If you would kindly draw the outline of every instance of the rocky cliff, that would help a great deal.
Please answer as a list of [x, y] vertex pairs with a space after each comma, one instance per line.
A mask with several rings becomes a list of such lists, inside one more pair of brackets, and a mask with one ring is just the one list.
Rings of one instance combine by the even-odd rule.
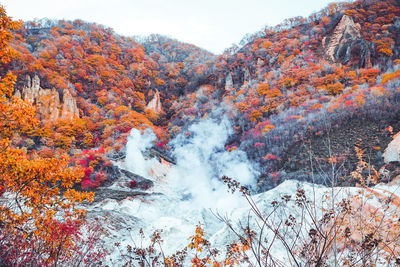
[[323, 38], [322, 43], [327, 58], [332, 62], [361, 67], [367, 67], [371, 65], [371, 51], [373, 51], [370, 43], [363, 39], [360, 31], [362, 27], [357, 22], [357, 25], [349, 15], [343, 15], [338, 24], [333, 28], [332, 32]]
[[392, 141], [389, 144], [385, 150], [384, 154], [383, 154], [385, 162], [386, 163], [396, 162], [400, 162], [400, 132], [394, 136]]
[[163, 112], [163, 110], [160, 99], [160, 94], [158, 90], [157, 90], [153, 98], [148, 104], [146, 108], [147, 109], [153, 111], [155, 114], [159, 114]]
[[59, 93], [55, 88], [51, 89], [45, 89], [40, 86], [40, 78], [36, 75], [32, 78], [26, 75], [26, 83], [20, 90], [16, 90], [15, 95], [16, 96], [29, 101], [36, 106], [41, 120], [51, 121], [58, 119], [65, 119], [70, 120], [75, 117], [79, 117], [79, 111], [75, 99], [67, 89], [63, 89], [62, 98]]

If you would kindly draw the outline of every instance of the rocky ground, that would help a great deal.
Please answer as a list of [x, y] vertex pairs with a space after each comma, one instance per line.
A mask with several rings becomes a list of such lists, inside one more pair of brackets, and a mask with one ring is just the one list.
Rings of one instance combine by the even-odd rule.
[[[337, 159], [337, 165], [345, 179], [340, 180], [339, 185], [355, 185], [349, 176], [350, 172], [356, 169], [358, 160], [354, 149], [356, 146], [364, 150], [365, 159], [377, 169], [379, 169], [385, 166], [393, 171], [397, 168], [397, 163], [385, 164], [383, 156], [384, 150], [392, 140], [394, 134], [400, 131], [400, 119], [395, 119], [389, 122], [381, 121], [374, 122], [357, 119], [353, 119], [347, 124], [336, 130], [332, 130], [329, 135], [317, 136], [313, 136], [310, 140], [299, 143], [290, 149], [287, 153], [281, 168], [287, 173], [288, 177], [300, 180], [310, 180], [311, 165], [310, 164], [310, 155], [313, 155], [313, 169], [315, 174], [321, 171], [330, 169], [329, 158], [329, 147], [332, 155]], [[386, 129], [390, 126], [393, 128], [392, 133]], [[391, 177], [395, 176], [400, 172], [393, 172]]]

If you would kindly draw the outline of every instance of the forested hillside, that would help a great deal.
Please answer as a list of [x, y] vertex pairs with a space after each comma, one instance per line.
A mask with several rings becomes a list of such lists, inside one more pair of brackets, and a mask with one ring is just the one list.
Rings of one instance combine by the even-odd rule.
[[[195, 124], [208, 119], [224, 124], [227, 120], [233, 129], [221, 147], [215, 144], [214, 153], [230, 153], [232, 159], [247, 157], [256, 173], [255, 184], [248, 184], [250, 192], [264, 192], [292, 179], [333, 186], [353, 186], [361, 182], [356, 178], [366, 173], [364, 168], [361, 172], [362, 150], [368, 158], [368, 166], [387, 174], [369, 180], [368, 186], [393, 180], [400, 172], [397, 162], [388, 162], [383, 156], [384, 151], [400, 128], [400, 3], [396, 0], [358, 0], [351, 2], [332, 3], [324, 9], [309, 16], [291, 18], [274, 27], [267, 26], [260, 31], [246, 36], [239, 46], [228, 47], [222, 55], [215, 55], [194, 45], [156, 34], [145, 37], [124, 37], [103, 25], [79, 20], [72, 21], [43, 19], [18, 23], [6, 15], [4, 8], [0, 8], [0, 172], [2, 204], [0, 211], [0, 234], [1, 261], [7, 265], [18, 259], [20, 266], [36, 263], [44, 266], [75, 257], [96, 259], [100, 254], [78, 251], [83, 241], [79, 231], [85, 212], [79, 205], [93, 200], [95, 193], [116, 181], [122, 176], [132, 178], [126, 187], [143, 190], [136, 194], [146, 195], [153, 182], [123, 171], [121, 165], [127, 154], [127, 142], [134, 129], [142, 130], [151, 129], [155, 135], [146, 151], [148, 157], [157, 157], [161, 163], [178, 164], [180, 157], [176, 155], [176, 138], [187, 138], [189, 145], [196, 137]], [[325, 174], [333, 168], [338, 179], [328, 181]], [[248, 246], [242, 243], [238, 249], [248, 250]], [[240, 187], [226, 178], [231, 187]], [[201, 239], [203, 235], [199, 226], [197, 236]], [[192, 245], [200, 247], [197, 238]]]
[[[100, 156], [105, 160], [117, 157], [123, 148], [130, 129], [140, 127], [152, 127], [159, 139], [157, 147], [164, 150], [169, 139], [192, 121], [205, 116], [213, 116], [211, 112], [221, 105], [230, 110], [229, 115], [234, 124], [235, 134], [227, 145], [228, 151], [239, 147], [247, 152], [249, 157], [261, 165], [260, 187], [268, 188], [285, 178], [286, 173], [302, 168], [308, 163], [289, 160], [288, 151], [303, 143], [314, 136], [323, 136], [333, 129], [339, 129], [354, 119], [375, 120], [379, 131], [392, 125], [396, 128], [398, 94], [399, 36], [399, 3], [392, 1], [356, 1], [352, 3], [336, 3], [307, 18], [300, 17], [288, 19], [281, 24], [250, 35], [241, 41], [246, 45], [227, 49], [223, 55], [216, 56], [195, 46], [157, 35], [137, 40], [117, 35], [110, 29], [100, 25], [79, 21], [57, 21], [43, 20], [25, 23], [15, 34], [13, 45], [19, 58], [8, 65], [18, 77], [16, 89], [24, 96], [23, 88], [27, 86], [27, 77], [39, 76], [40, 88], [57, 90], [61, 100], [66, 91], [74, 97], [79, 112], [68, 120], [50, 120], [42, 113], [42, 129], [32, 134], [29, 149], [50, 153], [47, 148], [58, 149], [80, 158], [79, 150], [103, 148]], [[146, 107], [155, 95], [160, 102], [158, 110]], [[374, 156], [380, 149], [371, 152]], [[308, 179], [303, 172], [301, 178]]]
[[[157, 147], [163, 150], [168, 140], [169, 134], [166, 128], [174, 112], [171, 106], [181, 96], [195, 89], [193, 82], [205, 66], [206, 62], [215, 56], [194, 46], [156, 35], [148, 37], [140, 44], [129, 38], [116, 35], [112, 30], [96, 24], [79, 21], [74, 22], [41, 20], [36, 22], [28, 22], [15, 33], [15, 39], [12, 45], [16, 51], [17, 59], [10, 65], [5, 66], [4, 71], [11, 68], [18, 77], [15, 94], [36, 104], [42, 123], [37, 129], [33, 129], [29, 139], [15, 140], [21, 145], [28, 143], [29, 150], [49, 156], [67, 153], [79, 160], [79, 164], [86, 168], [87, 177], [84, 187], [96, 187], [106, 179], [107, 174], [104, 167], [96, 166], [122, 155], [127, 136], [132, 128], [144, 129], [150, 126], [159, 138]], [[162, 110], [156, 110], [146, 105], [156, 96]], [[90, 165], [94, 154], [99, 159]], [[95, 169], [88, 169], [89, 165]]]
[[[181, 103], [180, 120], [172, 121], [173, 125], [182, 126], [186, 122], [209, 112], [222, 102], [232, 108], [231, 116], [234, 123], [236, 137], [227, 145], [227, 149], [241, 148], [247, 152], [250, 158], [260, 163], [262, 170], [260, 181], [264, 187], [268, 188], [285, 178], [287, 172], [303, 169], [310, 169], [307, 150], [303, 151], [302, 162], [290, 159], [298, 157], [292, 149], [299, 150], [301, 145], [312, 146], [309, 141], [332, 132], [338, 131], [353, 121], [371, 121], [376, 124], [377, 130], [367, 133], [360, 127], [356, 130], [357, 137], [343, 136], [352, 140], [345, 147], [351, 151], [343, 151], [344, 146], [336, 143], [335, 157], [345, 162], [346, 154], [353, 155], [357, 139], [366, 139], [362, 147], [370, 149], [372, 158], [380, 158], [376, 155], [381, 149], [377, 143], [387, 145], [388, 141], [383, 133], [385, 128], [392, 125], [398, 130], [399, 69], [400, 38], [399, 3], [395, 1], [356, 1], [352, 3], [344, 3], [332, 4], [325, 9], [306, 18], [292, 18], [275, 27], [265, 29], [246, 38], [244, 47], [232, 48], [219, 57], [215, 65], [204, 74], [204, 86], [194, 95], [187, 95], [185, 102]], [[312, 151], [319, 157], [327, 159], [332, 156], [322, 152], [327, 146], [321, 145]], [[296, 174], [297, 178], [308, 179], [306, 172]], [[203, 96], [218, 100], [204, 103]], [[357, 159], [345, 167], [351, 171]], [[380, 167], [383, 163], [374, 160]]]

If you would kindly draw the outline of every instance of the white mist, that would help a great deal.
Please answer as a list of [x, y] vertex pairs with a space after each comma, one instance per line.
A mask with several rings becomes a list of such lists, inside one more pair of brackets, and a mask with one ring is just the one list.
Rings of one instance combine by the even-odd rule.
[[[149, 195], [124, 200], [120, 202], [113, 202], [113, 209], [134, 219], [135, 223], [130, 232], [134, 240], [140, 240], [138, 232], [141, 227], [147, 237], [158, 229], [163, 229], [164, 252], [168, 254], [184, 248], [188, 243], [188, 238], [194, 234], [195, 226], [200, 222], [204, 224], [204, 228], [211, 241], [226, 226], [215, 217], [212, 212], [227, 215], [231, 218], [234, 211], [248, 206], [241, 194], [230, 194], [226, 185], [219, 179], [224, 175], [235, 179], [244, 184], [250, 185], [254, 183], [257, 172], [243, 151], [236, 150], [228, 153], [224, 146], [232, 130], [229, 120], [225, 118], [218, 122], [210, 119], [205, 119], [191, 126], [184, 132], [170, 142], [172, 153], [176, 161], [176, 165], [171, 166], [167, 175], [161, 179], [150, 174], [151, 169], [161, 165], [154, 159], [146, 158], [143, 153], [147, 148], [151, 147], [155, 139], [155, 135], [149, 130], [143, 132], [133, 129], [128, 139], [125, 167], [132, 172], [153, 180], [155, 186], [148, 190]], [[128, 244], [132, 242], [131, 238], [123, 237], [119, 242]], [[220, 246], [225, 247], [227, 240], [224, 240]]]
[[127, 150], [125, 162], [125, 166], [129, 171], [147, 178], [150, 170], [154, 161], [150, 159], [146, 159], [143, 154], [146, 150], [152, 146], [154, 141], [156, 138], [155, 134], [153, 133], [151, 129], [147, 129], [142, 133], [136, 129], [132, 129], [128, 138], [126, 149]]

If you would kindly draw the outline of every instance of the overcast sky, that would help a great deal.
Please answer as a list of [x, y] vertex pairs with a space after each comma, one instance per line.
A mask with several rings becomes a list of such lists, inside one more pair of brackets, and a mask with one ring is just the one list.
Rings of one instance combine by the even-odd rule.
[[326, 6], [331, 0], [0, 0], [1, 4], [5, 6], [7, 13], [15, 19], [30, 20], [37, 18], [64, 19], [72, 20], [77, 19], [98, 23], [112, 28], [118, 33], [126, 36], [139, 35], [148, 35], [152, 33], [158, 33], [172, 37], [182, 41], [191, 43], [217, 54], [221, 53], [224, 49], [229, 47], [234, 43], [238, 43], [246, 33], [253, 33], [261, 29], [266, 25], [274, 26], [286, 18], [297, 16], [306, 16]]

